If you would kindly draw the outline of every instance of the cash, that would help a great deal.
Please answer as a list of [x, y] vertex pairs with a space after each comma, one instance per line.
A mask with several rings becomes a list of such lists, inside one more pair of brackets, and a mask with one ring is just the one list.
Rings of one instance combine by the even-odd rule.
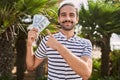
[[30, 25], [29, 25], [28, 29], [37, 28], [38, 29], [38, 33], [39, 33], [45, 29], [50, 23], [47, 17], [44, 16], [40, 14], [35, 14], [33, 17], [33, 23]]

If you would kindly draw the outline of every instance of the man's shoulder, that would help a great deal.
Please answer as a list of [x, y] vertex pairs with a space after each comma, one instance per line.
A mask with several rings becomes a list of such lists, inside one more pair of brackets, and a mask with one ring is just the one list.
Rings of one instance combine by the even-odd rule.
[[[53, 33], [52, 36], [56, 38], [56, 37], [60, 36], [58, 31], [57, 33]], [[49, 36], [50, 35], [46, 35], [45, 38], [47, 39]]]
[[88, 39], [79, 37], [78, 35], [76, 38], [78, 42], [85, 43], [90, 43], [92, 42]]

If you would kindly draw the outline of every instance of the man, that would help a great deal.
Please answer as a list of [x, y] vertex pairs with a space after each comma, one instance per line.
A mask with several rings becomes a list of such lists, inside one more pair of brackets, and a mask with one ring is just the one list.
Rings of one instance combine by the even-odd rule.
[[48, 80], [83, 80], [81, 79], [86, 80], [90, 77], [92, 70], [92, 61], [91, 54], [92, 46], [90, 41], [86, 39], [80, 38], [74, 33], [74, 27], [78, 22], [79, 18], [78, 17], [78, 12], [76, 8], [75, 8], [73, 4], [64, 4], [59, 8], [58, 15], [58, 21], [61, 27], [61, 28], [60, 32], [52, 35], [49, 31], [47, 31], [49, 35], [44, 38], [41, 42], [38, 48], [35, 52], [33, 56], [32, 54], [33, 54], [32, 44], [34, 41], [37, 35], [37, 29], [33, 28], [35, 29], [30, 30], [28, 34], [27, 49], [27, 56], [26, 60], [27, 64], [27, 68], [30, 70], [34, 70], [43, 60], [46, 56], [48, 59]]

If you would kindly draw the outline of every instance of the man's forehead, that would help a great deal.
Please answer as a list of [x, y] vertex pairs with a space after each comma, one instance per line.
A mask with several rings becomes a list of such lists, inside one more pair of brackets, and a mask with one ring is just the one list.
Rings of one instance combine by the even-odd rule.
[[76, 12], [76, 11], [75, 7], [69, 5], [65, 5], [67, 6], [62, 7], [60, 11], [61, 12], [69, 12], [67, 11], [74, 13], [72, 12]]

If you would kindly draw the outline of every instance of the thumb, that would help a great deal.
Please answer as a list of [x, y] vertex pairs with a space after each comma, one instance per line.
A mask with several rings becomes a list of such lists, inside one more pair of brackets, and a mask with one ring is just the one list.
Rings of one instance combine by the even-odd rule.
[[48, 35], [52, 37], [52, 34], [51, 33], [47, 28], [46, 31], [48, 34]]

